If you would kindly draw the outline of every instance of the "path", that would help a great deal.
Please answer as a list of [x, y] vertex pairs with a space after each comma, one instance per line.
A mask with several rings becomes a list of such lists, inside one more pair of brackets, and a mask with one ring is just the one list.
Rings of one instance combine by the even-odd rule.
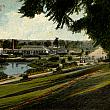
[[[21, 77], [17, 77], [14, 79], [12, 79], [0, 82], [0, 85], [6, 84], [14, 82], [19, 81], [23, 78]], [[30, 78], [35, 78], [42, 77], [52, 74], [54, 72], [50, 71], [52, 72], [48, 72], [34, 75], [28, 76]], [[78, 70], [73, 68], [69, 68], [67, 69], [63, 69], [64, 71], [69, 70], [73, 70], [70, 72], [74, 71], [78, 71], [79, 69]], [[88, 68], [90, 68], [90, 66], [86, 66], [82, 68], [79, 70], [83, 70], [82, 71]], [[95, 65], [91, 66], [91, 69], [93, 66]], [[68, 72], [67, 71], [67, 73], [68, 73]]]
[[16, 77], [15, 79], [11, 79], [4, 81], [0, 82], [0, 86], [1, 85], [14, 82], [18, 81], [22, 79], [22, 77]]

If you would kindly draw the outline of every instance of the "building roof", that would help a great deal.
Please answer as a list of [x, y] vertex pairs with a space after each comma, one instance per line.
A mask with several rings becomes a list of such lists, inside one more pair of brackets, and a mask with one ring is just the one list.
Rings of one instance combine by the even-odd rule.
[[104, 48], [99, 47], [99, 48], [90, 53], [89, 56], [92, 57], [98, 58], [107, 56], [107, 53], [102, 49]]
[[43, 46], [31, 45], [27, 45], [23, 46], [20, 50], [49, 50]]

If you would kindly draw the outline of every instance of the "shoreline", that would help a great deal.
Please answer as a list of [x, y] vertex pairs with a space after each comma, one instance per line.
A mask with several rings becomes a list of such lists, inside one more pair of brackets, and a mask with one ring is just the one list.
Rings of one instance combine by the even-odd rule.
[[33, 60], [34, 59], [28, 58], [0, 58], [0, 62], [2, 63], [9, 62], [29, 62]]

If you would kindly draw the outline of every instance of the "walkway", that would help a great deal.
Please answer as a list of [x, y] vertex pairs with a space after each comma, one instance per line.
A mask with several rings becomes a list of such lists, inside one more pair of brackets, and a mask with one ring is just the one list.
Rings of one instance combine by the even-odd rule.
[[[86, 66], [81, 68], [80, 67], [76, 69], [74, 68], [63, 69], [65, 74], [66, 70], [69, 70], [67, 73], [70, 71], [70, 72], [74, 71], [78, 71], [81, 70], [82, 71], [89, 68], [92, 68], [94, 65], [90, 66]], [[52, 72], [48, 72], [34, 75], [28, 76], [30, 78], [35, 78], [42, 77], [52, 74], [54, 72], [50, 71]], [[23, 78], [21, 77], [17, 77], [14, 79], [8, 80], [0, 82], [0, 85], [6, 84], [14, 82], [19, 81]]]

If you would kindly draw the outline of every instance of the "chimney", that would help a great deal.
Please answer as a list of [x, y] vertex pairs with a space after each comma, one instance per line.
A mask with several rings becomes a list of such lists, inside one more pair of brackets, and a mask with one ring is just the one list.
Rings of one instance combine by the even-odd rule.
[[14, 39], [12, 39], [12, 50], [14, 50]]

